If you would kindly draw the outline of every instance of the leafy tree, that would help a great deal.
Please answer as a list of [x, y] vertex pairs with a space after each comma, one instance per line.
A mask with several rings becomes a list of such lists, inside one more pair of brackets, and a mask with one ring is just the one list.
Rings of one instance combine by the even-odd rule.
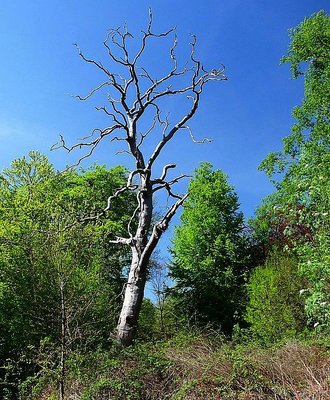
[[[260, 166], [272, 177], [277, 189], [276, 193], [268, 198], [265, 203], [264, 210], [270, 211], [276, 209], [288, 222], [284, 233], [290, 240], [292, 249], [299, 255], [301, 271], [310, 283], [305, 289], [308, 294], [306, 306], [310, 320], [316, 325], [329, 328], [330, 302], [329, 292], [330, 282], [329, 246], [330, 218], [330, 106], [330, 18], [323, 10], [305, 20], [290, 32], [291, 42], [287, 56], [283, 57], [283, 62], [290, 63], [293, 77], [297, 78], [302, 75], [304, 79], [305, 92], [302, 104], [296, 107], [293, 112], [296, 122], [292, 129], [292, 134], [283, 139], [283, 151], [276, 153], [270, 153]], [[294, 234], [294, 228], [300, 225], [304, 227], [308, 235], [308, 240], [297, 240]]]
[[122, 268], [127, 264], [127, 254], [117, 246], [108, 247], [108, 240], [122, 231], [130, 218], [132, 203], [128, 195], [116, 200], [110, 213], [101, 221], [78, 223], [81, 214], [100, 206], [106, 196], [126, 180], [126, 172], [121, 166], [108, 170], [98, 165], [87, 171], [57, 174], [45, 157], [36, 152], [31, 152], [29, 160], [24, 157], [13, 162], [11, 168], [5, 170], [0, 176], [0, 325], [0, 353], [1, 365], [6, 358], [15, 359], [32, 352], [33, 358], [41, 342], [47, 338], [56, 348], [53, 360], [55, 369], [60, 359], [64, 372], [64, 363], [67, 351], [76, 347], [90, 348], [108, 344], [109, 332], [115, 327], [119, 303], [119, 295], [123, 286]]
[[293, 336], [297, 333], [302, 331], [306, 325], [303, 297], [299, 293], [303, 282], [298, 272], [298, 263], [296, 259], [285, 254], [278, 250], [274, 250], [267, 259], [265, 265], [255, 268], [250, 277], [248, 285], [248, 293], [249, 297], [246, 314], [246, 319], [251, 325], [253, 332], [260, 338], [267, 342], [286, 337]]
[[170, 268], [171, 274], [176, 284], [174, 291], [182, 310], [190, 316], [195, 316], [198, 323], [215, 323], [221, 326], [224, 331], [230, 331], [240, 311], [243, 291], [242, 287], [243, 279], [246, 269], [245, 239], [243, 233], [243, 215], [238, 210], [239, 206], [237, 196], [233, 189], [227, 182], [226, 176], [219, 170], [213, 171], [210, 163], [204, 163], [197, 169], [189, 187], [189, 197], [185, 203], [180, 225], [176, 228], [172, 247], [173, 257], [173, 263]]

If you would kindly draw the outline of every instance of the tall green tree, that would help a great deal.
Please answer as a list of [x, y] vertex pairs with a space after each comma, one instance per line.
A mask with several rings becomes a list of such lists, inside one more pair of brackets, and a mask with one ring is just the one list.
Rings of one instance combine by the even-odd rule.
[[[307, 298], [306, 309], [312, 323], [316, 326], [323, 326], [329, 328], [330, 302], [330, 254], [329, 250], [330, 246], [330, 124], [330, 18], [323, 10], [305, 20], [290, 32], [291, 41], [288, 54], [281, 60], [285, 63], [290, 63], [293, 78], [304, 77], [304, 97], [301, 105], [294, 108], [293, 115], [296, 120], [290, 135], [284, 138], [282, 152], [270, 153], [261, 165], [261, 169], [265, 170], [275, 184], [277, 191], [265, 201], [261, 217], [267, 213], [284, 216], [287, 222], [284, 232], [291, 244], [292, 249], [299, 255], [301, 270], [310, 283], [306, 289]], [[304, 226], [305, 235], [296, 235], [296, 226]]]
[[24, 355], [37, 352], [41, 342], [48, 340], [54, 350], [54, 369], [61, 363], [63, 374], [66, 352], [78, 347], [91, 348], [108, 344], [109, 333], [115, 326], [120, 304], [119, 295], [123, 287], [123, 269], [128, 263], [127, 253], [119, 246], [109, 246], [108, 241], [125, 229], [133, 208], [129, 195], [115, 200], [111, 211], [104, 218], [92, 223], [81, 221], [81, 216], [103, 206], [104, 199], [126, 181], [126, 171], [121, 166], [110, 169], [100, 166], [78, 173], [74, 171], [58, 174], [45, 157], [36, 152], [30, 152], [29, 157], [16, 160], [0, 176], [0, 358], [2, 366], [10, 360], [18, 360]]
[[176, 228], [172, 246], [173, 258], [173, 263], [170, 268], [171, 275], [175, 281], [174, 292], [184, 313], [194, 317], [199, 323], [213, 323], [222, 328], [226, 332], [230, 331], [235, 322], [235, 316], [239, 315], [242, 302], [242, 284], [246, 266], [245, 249], [245, 241], [243, 233], [243, 216], [239, 209], [238, 198], [232, 187], [228, 184], [225, 174], [219, 170], [213, 171], [210, 163], [203, 163], [196, 171], [189, 187], [189, 196], [185, 204], [180, 225]]

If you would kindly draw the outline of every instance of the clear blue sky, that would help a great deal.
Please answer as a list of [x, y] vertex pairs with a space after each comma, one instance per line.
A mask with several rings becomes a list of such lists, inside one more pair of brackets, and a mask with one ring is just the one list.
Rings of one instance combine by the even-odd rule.
[[[177, 162], [179, 172], [191, 173], [200, 161], [210, 161], [216, 167], [225, 171], [238, 192], [242, 210], [250, 217], [256, 207], [271, 188], [264, 174], [257, 171], [257, 166], [267, 153], [281, 147], [281, 138], [289, 134], [292, 123], [291, 111], [302, 99], [302, 81], [291, 81], [288, 66], [279, 66], [279, 60], [289, 47], [288, 29], [320, 9], [330, 10], [329, 0], [262, 0], [183, 1], [139, 0], [106, 1], [96, 0], [32, 0], [2, 0], [0, 12], [0, 105], [0, 169], [9, 165], [12, 159], [25, 154], [32, 149], [37, 149], [48, 155], [57, 168], [62, 168], [78, 156], [69, 157], [64, 151], [49, 152], [50, 147], [62, 132], [71, 144], [94, 127], [104, 127], [107, 121], [93, 108], [94, 102], [81, 104], [69, 95], [78, 93], [83, 95], [101, 79], [96, 70], [80, 61], [72, 44], [77, 41], [85, 53], [99, 59], [104, 58], [101, 43], [108, 29], [127, 21], [128, 27], [135, 33], [146, 27], [149, 5], [153, 10], [155, 31], [177, 26], [180, 44], [178, 58], [183, 57], [185, 46], [190, 41], [189, 32], [198, 36], [198, 54], [208, 68], [216, 67], [221, 63], [226, 65], [229, 81], [208, 86], [197, 116], [191, 124], [197, 136], [213, 137], [213, 143], [204, 145], [192, 144], [185, 133], [165, 156], [166, 161]], [[115, 156], [111, 146], [104, 144], [90, 161], [114, 165], [127, 163], [125, 157]], [[160, 64], [159, 55], [149, 54], [146, 64], [156, 69]], [[170, 102], [164, 105], [171, 111], [180, 110], [181, 103]]]

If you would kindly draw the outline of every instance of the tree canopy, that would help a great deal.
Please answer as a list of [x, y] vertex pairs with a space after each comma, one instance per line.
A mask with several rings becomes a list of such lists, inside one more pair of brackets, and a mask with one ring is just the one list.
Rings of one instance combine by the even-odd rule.
[[189, 186], [189, 196], [184, 206], [184, 210], [181, 217], [181, 224], [176, 228], [172, 246], [173, 260], [170, 270], [176, 285], [174, 290], [181, 306], [190, 315], [195, 317], [197, 321], [215, 323], [226, 331], [230, 330], [235, 322], [235, 315], [241, 304], [242, 284], [244, 272], [246, 267], [243, 216], [239, 209], [238, 198], [232, 187], [228, 184], [226, 175], [219, 170], [214, 171], [210, 163], [203, 163], [195, 172]]
[[115, 326], [120, 303], [119, 295], [123, 286], [124, 268], [128, 262], [127, 253], [117, 246], [112, 246], [109, 250], [108, 240], [125, 229], [133, 207], [128, 195], [117, 200], [110, 214], [101, 221], [90, 223], [79, 223], [81, 216], [104, 203], [105, 196], [126, 181], [126, 171], [122, 166], [108, 170], [101, 166], [95, 166], [89, 171], [57, 173], [46, 157], [36, 152], [30, 152], [29, 156], [13, 161], [11, 168], [4, 170], [0, 177], [0, 356], [3, 365], [6, 359], [19, 359], [21, 353], [37, 353], [42, 342], [49, 340], [54, 347], [54, 369], [61, 344], [65, 344], [65, 352], [76, 347], [109, 346], [109, 333]]
[[[329, 286], [330, 266], [329, 262], [330, 202], [330, 84], [330, 18], [325, 12], [321, 11], [307, 19], [290, 31], [291, 41], [288, 54], [281, 60], [285, 63], [290, 63], [293, 78], [304, 77], [304, 97], [301, 105], [294, 108], [293, 115], [296, 121], [292, 129], [292, 133], [283, 140], [283, 150], [277, 153], [270, 153], [262, 163], [260, 167], [272, 177], [277, 191], [267, 199], [259, 212], [261, 221], [267, 215], [273, 215], [278, 222], [278, 216], [286, 218], [285, 234], [290, 240], [292, 249], [300, 255], [302, 273], [308, 278], [310, 287], [302, 288], [307, 296], [307, 311], [314, 325], [328, 325], [329, 317]], [[297, 235], [297, 226], [302, 234]]]

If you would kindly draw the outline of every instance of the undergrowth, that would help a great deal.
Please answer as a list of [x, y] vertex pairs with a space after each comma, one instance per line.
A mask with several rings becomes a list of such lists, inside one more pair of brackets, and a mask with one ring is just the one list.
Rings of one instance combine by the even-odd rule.
[[[127, 349], [121, 349], [115, 346], [108, 351], [99, 351], [89, 354], [74, 352], [69, 355], [66, 367], [66, 399], [81, 400], [159, 400], [163, 399], [176, 400], [203, 400], [207, 399], [232, 400], [265, 400], [270, 399], [325, 400], [330, 398], [330, 357], [327, 344], [323, 342], [292, 340], [269, 347], [263, 347], [253, 341], [243, 342], [227, 341], [215, 332], [204, 333], [179, 333], [174, 338], [153, 343], [141, 343]], [[25, 393], [21, 392], [21, 398], [31, 400], [59, 400], [58, 384], [54, 378], [54, 371], [43, 370], [39, 373], [38, 377], [23, 385]]]

